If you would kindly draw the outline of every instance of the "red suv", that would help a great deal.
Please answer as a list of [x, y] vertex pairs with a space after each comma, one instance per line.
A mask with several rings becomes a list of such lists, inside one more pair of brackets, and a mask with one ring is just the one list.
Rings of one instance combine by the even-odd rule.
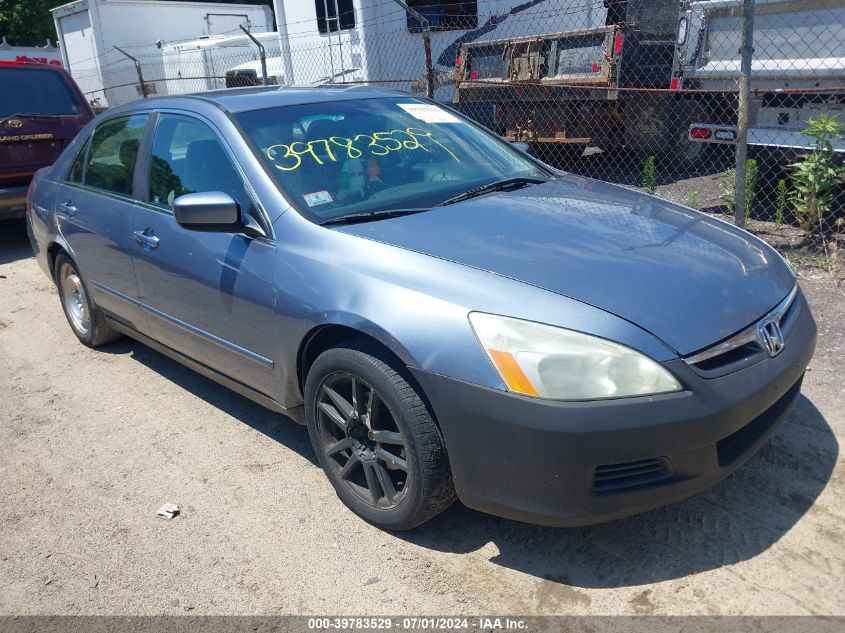
[[93, 116], [93, 112], [73, 80], [62, 68], [52, 65], [9, 62], [0, 62], [0, 165], [0, 220], [24, 217], [27, 190], [33, 175], [40, 168], [51, 165], [65, 147]]

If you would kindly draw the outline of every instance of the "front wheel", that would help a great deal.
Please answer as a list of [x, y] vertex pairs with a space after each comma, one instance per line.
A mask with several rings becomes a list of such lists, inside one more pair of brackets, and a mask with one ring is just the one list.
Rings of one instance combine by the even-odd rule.
[[305, 391], [306, 419], [309, 435], [320, 464], [343, 503], [362, 518], [383, 529], [401, 530], [413, 528], [436, 516], [454, 501], [455, 495], [448, 459], [441, 433], [421, 398], [403, 374], [404, 370], [377, 346], [365, 340], [354, 340], [323, 352], [315, 361], [308, 372]]

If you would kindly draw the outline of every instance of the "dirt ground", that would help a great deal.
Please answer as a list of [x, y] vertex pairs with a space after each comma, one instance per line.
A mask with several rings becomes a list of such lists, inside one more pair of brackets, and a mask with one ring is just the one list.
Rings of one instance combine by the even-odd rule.
[[[458, 505], [411, 534], [388, 534], [369, 526], [344, 508], [315, 464], [305, 429], [230, 392], [137, 343], [123, 340], [96, 352], [77, 343], [65, 321], [54, 288], [33, 261], [21, 222], [0, 225], [0, 614], [364, 614], [845, 614], [845, 470], [838, 445], [845, 439], [845, 299], [826, 273], [812, 269], [800, 279], [819, 324], [818, 348], [804, 383], [804, 396], [782, 430], [739, 472], [714, 488], [687, 501], [633, 518], [588, 528], [548, 529], [491, 518]], [[164, 502], [178, 502], [184, 512], [170, 522], [155, 517]]]

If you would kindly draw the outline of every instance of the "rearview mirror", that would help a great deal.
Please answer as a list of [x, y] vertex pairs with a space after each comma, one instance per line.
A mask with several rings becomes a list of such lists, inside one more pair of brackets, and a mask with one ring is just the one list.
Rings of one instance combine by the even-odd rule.
[[241, 228], [241, 215], [239, 205], [232, 197], [225, 193], [217, 191], [186, 194], [173, 200], [173, 209], [175, 218], [178, 223], [186, 228], [197, 230], [225, 232]]
[[510, 144], [517, 149], [528, 154], [531, 154], [530, 146], [528, 143], [516, 141], [514, 141]]

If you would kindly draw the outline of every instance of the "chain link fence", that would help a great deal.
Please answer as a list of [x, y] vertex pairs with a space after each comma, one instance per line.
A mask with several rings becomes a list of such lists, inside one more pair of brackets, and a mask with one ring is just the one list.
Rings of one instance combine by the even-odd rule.
[[552, 165], [575, 173], [642, 189], [697, 209], [722, 215], [765, 235], [797, 263], [804, 258], [834, 262], [843, 231], [845, 120], [845, 0], [513, 0], [407, 0], [277, 0], [287, 18], [277, 33], [249, 34], [237, 31], [220, 37], [114, 49], [87, 70], [72, 69], [74, 77], [95, 106], [105, 107], [138, 98], [258, 84], [376, 84], [434, 98], [451, 106], [511, 141], [527, 144], [533, 154]]

